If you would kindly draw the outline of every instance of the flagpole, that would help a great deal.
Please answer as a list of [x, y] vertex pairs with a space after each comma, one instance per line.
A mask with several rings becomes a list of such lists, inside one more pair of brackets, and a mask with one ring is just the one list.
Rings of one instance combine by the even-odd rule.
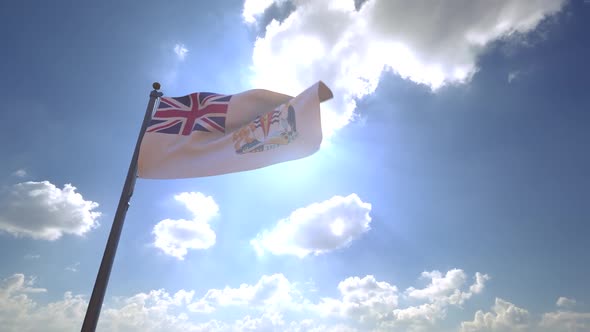
[[137, 163], [141, 141], [152, 115], [156, 100], [164, 94], [158, 91], [160, 88], [160, 83], [156, 82], [151, 85], [155, 89], [150, 92], [150, 97], [140, 132], [139, 133], [134, 152], [130, 164], [124, 185], [108, 239], [89, 303], [81, 330], [83, 332], [94, 332], [96, 328], [106, 290], [108, 283], [111, 270], [128, 208], [130, 199], [133, 193], [137, 171]]

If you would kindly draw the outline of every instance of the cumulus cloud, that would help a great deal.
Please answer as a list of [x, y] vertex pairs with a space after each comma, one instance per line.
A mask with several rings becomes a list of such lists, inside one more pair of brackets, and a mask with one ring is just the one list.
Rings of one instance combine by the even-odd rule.
[[99, 329], [107, 331], [208, 331], [197, 329], [200, 326], [207, 326], [204, 324], [200, 325], [189, 322], [186, 314], [180, 313], [175, 313], [175, 309], [183, 307], [190, 302], [194, 294], [193, 291], [180, 290], [174, 294], [170, 294], [164, 290], [153, 290], [146, 293], [139, 293], [127, 298], [120, 299], [118, 304], [103, 310], [99, 324]]
[[429, 284], [425, 287], [420, 289], [413, 287], [408, 287], [404, 293], [404, 299], [412, 302], [416, 300], [426, 302], [413, 305], [403, 308], [397, 308], [393, 310], [393, 314], [390, 319], [381, 321], [379, 325], [386, 330], [398, 330], [402, 331], [425, 330], [435, 329], [436, 323], [444, 319], [450, 306], [460, 307], [475, 294], [481, 293], [485, 287], [486, 281], [490, 279], [488, 275], [477, 272], [474, 277], [475, 281], [467, 289], [466, 285], [468, 280], [466, 273], [460, 269], [453, 269], [448, 271], [444, 274], [438, 271], [424, 272], [421, 274], [421, 278], [429, 280]]
[[[443, 330], [459, 330], [463, 332], [510, 332], [514, 331], [547, 332], [581, 332], [590, 329], [590, 312], [557, 311], [536, 315], [505, 300], [497, 299], [490, 312], [477, 311], [473, 320], [453, 326], [453, 322], [445, 321], [445, 312], [452, 303], [453, 287], [462, 292], [473, 289], [455, 280], [464, 279], [456, 269], [439, 274], [432, 272], [425, 274], [430, 280], [425, 292], [417, 293], [425, 303], [409, 306], [402, 305], [404, 300], [418, 300], [407, 295], [416, 287], [408, 287], [404, 293], [400, 293], [397, 286], [385, 281], [379, 281], [374, 276], [350, 277], [343, 280], [336, 286], [340, 294], [335, 298], [325, 297], [316, 302], [309, 300], [298, 287], [298, 283], [288, 280], [283, 274], [263, 275], [256, 283], [208, 290], [199, 298], [194, 290], [181, 289], [175, 292], [169, 292], [163, 289], [152, 290], [105, 301], [98, 327], [101, 331], [149, 332], [178, 331], [212, 332], [273, 331], [295, 332], [410, 331], [437, 332]], [[66, 292], [61, 299], [47, 303], [35, 302], [36, 294], [48, 291], [35, 286], [35, 279], [19, 273], [0, 281], [0, 319], [3, 331], [40, 331], [40, 326], [44, 332], [79, 330], [87, 305], [87, 297]], [[204, 321], [200, 310], [192, 310], [196, 303], [203, 303], [220, 312], [215, 315], [220, 318]], [[480, 284], [476, 275], [474, 284]]]
[[407, 292], [409, 297], [420, 299], [425, 299], [434, 300], [441, 297], [450, 295], [451, 294], [466, 282], [466, 275], [462, 270], [454, 269], [447, 272], [445, 276], [442, 276], [441, 272], [437, 271], [427, 272], [422, 273], [421, 277], [427, 279], [431, 279], [430, 285], [422, 289], [416, 289], [412, 287], [408, 288]]
[[174, 51], [177, 56], [179, 60], [184, 60], [188, 52], [188, 50], [185, 46], [184, 44], [176, 44], [174, 47]]
[[406, 293], [409, 298], [421, 299], [425, 299], [431, 302], [448, 301], [452, 304], [462, 304], [465, 300], [470, 298], [474, 294], [480, 293], [484, 289], [486, 281], [489, 280], [489, 276], [478, 272], [475, 276], [475, 282], [469, 287], [469, 291], [465, 292], [460, 290], [467, 281], [467, 276], [463, 270], [457, 269], [452, 269], [443, 276], [441, 272], [437, 271], [427, 272], [423, 272], [421, 277], [425, 279], [430, 279], [429, 285], [422, 289], [418, 289], [411, 287], [406, 290]]
[[[461, 332], [510, 332], [514, 331], [572, 332], [580, 332], [590, 330], [590, 313], [559, 310], [554, 312], [548, 312], [543, 314], [540, 321], [535, 319], [533, 315], [527, 310], [497, 297], [491, 312], [477, 311], [473, 321], [466, 322], [462, 322], [461, 327]], [[560, 299], [570, 300], [562, 296]]]
[[559, 297], [556, 303], [557, 306], [561, 308], [570, 308], [575, 306], [577, 302], [576, 301], [575, 299], [571, 299], [566, 297]]
[[46, 292], [46, 289], [33, 287], [34, 278], [30, 278], [27, 280], [23, 274], [15, 274], [0, 281], [0, 321], [2, 324], [3, 328], [19, 321], [27, 319], [27, 311], [35, 307], [35, 303], [26, 295], [32, 293]]
[[16, 184], [0, 193], [0, 230], [18, 237], [23, 236], [30, 237], [34, 239], [56, 240], [66, 233], [81, 236], [98, 226], [98, 219], [102, 213], [94, 211], [99, 205], [95, 201], [85, 200], [81, 194], [76, 192], [76, 188], [70, 184], [66, 184], [62, 190], [46, 180], [41, 182], [25, 182]]
[[[281, 274], [271, 276], [263, 276], [254, 288], [257, 290], [239, 298], [239, 302], [246, 306], [250, 303], [267, 303], [256, 315], [246, 315], [241, 319], [221, 321], [213, 319], [205, 322], [201, 322], [187, 314], [187, 310], [194, 301], [194, 291], [180, 290], [175, 293], [170, 293], [162, 289], [143, 292], [127, 297], [120, 297], [113, 301], [106, 301], [98, 325], [99, 331], [128, 332], [154, 332], [175, 331], [214, 332], [267, 331], [303, 332], [351, 332], [357, 330], [340, 324], [330, 325], [320, 324], [311, 319], [288, 321], [283, 318], [283, 314], [275, 310], [275, 296], [277, 287], [268, 286], [283, 283], [287, 280]], [[41, 304], [34, 301], [30, 294], [46, 290], [32, 287], [33, 279], [27, 280], [23, 274], [16, 274], [0, 283], [0, 319], [3, 331], [11, 332], [22, 331], [41, 331], [48, 332], [67, 331], [79, 329], [88, 304], [85, 297], [66, 292], [62, 299], [46, 304]], [[246, 284], [243, 288], [252, 287]]]
[[475, 276], [475, 282], [470, 287], [470, 292], [477, 294], [482, 292], [485, 286], [485, 284], [489, 279], [490, 281], [490, 276], [486, 274], [484, 274], [477, 272]]
[[196, 312], [213, 312], [217, 307], [236, 306], [242, 305], [249, 306], [271, 306], [275, 307], [282, 306], [289, 306], [298, 302], [300, 298], [299, 294], [294, 285], [283, 274], [276, 274], [268, 276], [264, 276], [254, 285], [243, 284], [236, 288], [226, 287], [223, 289], [211, 289], [200, 299], [189, 305], [189, 310]]
[[[323, 106], [322, 123], [326, 137], [347, 124], [353, 117], [357, 99], [374, 92], [384, 71], [390, 71], [402, 77], [435, 90], [446, 84], [467, 82], [477, 70], [477, 59], [493, 41], [519, 33], [523, 34], [532, 31], [542, 19], [561, 10], [565, 0], [503, 0], [490, 2], [458, 0], [439, 2], [424, 0], [415, 1], [395, 0], [366, 0], [360, 8], [356, 0], [328, 0], [324, 1], [292, 0], [294, 7], [287, 18], [280, 21], [274, 20], [266, 25], [264, 37], [258, 38], [255, 43], [252, 61], [252, 86], [295, 95], [320, 79], [333, 89], [335, 99]], [[267, 19], [261, 14], [272, 5], [285, 2], [284, 0], [264, 1], [247, 0], [244, 4], [243, 18], [246, 22], [255, 23]]]
[[[169, 292], [163, 289], [147, 291], [105, 302], [98, 329], [108, 331], [204, 331], [214, 332], [247, 331], [324, 332], [381, 331], [410, 331], [415, 330], [411, 322], [419, 323], [425, 319], [421, 316], [400, 318], [396, 310], [423, 312], [423, 306], [400, 307], [400, 293], [397, 286], [369, 275], [362, 277], [352, 276], [341, 281], [337, 286], [339, 294], [336, 298], [324, 297], [316, 301], [310, 300], [300, 283], [291, 281], [282, 274], [263, 275], [256, 283], [209, 290], [199, 297], [194, 290], [181, 289], [175, 292]], [[33, 286], [35, 280], [17, 273], [0, 283], [0, 317], [5, 331], [35, 331], [42, 325], [44, 331], [76, 330], [82, 320], [87, 304], [87, 297], [66, 292], [61, 300], [42, 305], [34, 301], [34, 293], [47, 291]], [[217, 310], [216, 317], [227, 317], [221, 320], [202, 321], [202, 313], [210, 313]], [[438, 316], [451, 301], [446, 302], [430, 312]], [[440, 326], [433, 323], [424, 331], [440, 331]], [[449, 298], [452, 293], [441, 292], [437, 299]], [[241, 312], [245, 315], [237, 319], [226, 319]], [[455, 275], [449, 271], [440, 277]], [[426, 298], [427, 304], [434, 303]], [[437, 273], [428, 273], [431, 277]]]
[[243, 7], [242, 16], [245, 22], [250, 23], [256, 23], [256, 17], [261, 15], [264, 11], [274, 3], [274, 0], [245, 0]]
[[[289, 281], [283, 274], [264, 275], [255, 283], [209, 290], [201, 297], [195, 296], [195, 291], [180, 289], [175, 294], [162, 289], [139, 293], [126, 297], [118, 297], [113, 301], [106, 301], [101, 316], [98, 329], [108, 331], [198, 331], [219, 332], [252, 331], [317, 332], [347, 332], [373, 330], [395, 331], [382, 323], [392, 322], [392, 311], [398, 307], [398, 287], [384, 281], [378, 281], [374, 276], [350, 277], [343, 280], [336, 286], [340, 294], [337, 298], [324, 297], [315, 303], [306, 297], [298, 282]], [[33, 299], [33, 293], [46, 290], [33, 287], [34, 279], [27, 280], [23, 274], [15, 274], [0, 285], [0, 317], [5, 331], [34, 331], [43, 325], [43, 331], [60, 331], [78, 329], [87, 305], [86, 297], [66, 292], [63, 299], [45, 304], [36, 303]], [[217, 317], [225, 317], [223, 309], [234, 314], [242, 312], [248, 313], [239, 319], [210, 320], [203, 323], [200, 313], [218, 311]], [[436, 326], [431, 330], [436, 331]]]
[[543, 314], [540, 326], [548, 331], [557, 332], [582, 332], [590, 330], [590, 312], [557, 311]]
[[317, 306], [319, 311], [326, 315], [337, 315], [342, 317], [357, 318], [364, 322], [368, 320], [379, 320], [389, 315], [398, 306], [398, 291], [397, 287], [386, 282], [382, 281], [377, 281], [374, 276], [369, 275], [362, 278], [356, 277], [350, 277], [339, 283], [338, 288], [340, 295], [340, 299], [327, 298], [323, 298]]
[[531, 320], [529, 312], [525, 309], [518, 307], [511, 303], [496, 297], [496, 299], [492, 311], [485, 313], [481, 310], [477, 311], [473, 321], [469, 322], [463, 322], [461, 325], [461, 332], [494, 331], [498, 332], [505, 331], [528, 331], [531, 327]]
[[[441, 326], [436, 324], [444, 319], [450, 306], [458, 308], [473, 295], [483, 291], [488, 275], [476, 273], [474, 283], [468, 287], [467, 276], [463, 270], [453, 269], [443, 274], [437, 271], [423, 272], [422, 277], [430, 279], [429, 285], [422, 289], [411, 287], [407, 288], [405, 292], [400, 293], [397, 286], [384, 281], [377, 281], [375, 277], [370, 275], [363, 278], [354, 277], [347, 278], [337, 286], [340, 293], [340, 298], [322, 298], [320, 302], [313, 306], [315, 310], [323, 315], [340, 317], [348, 320], [361, 322], [361, 330], [390, 331], [438, 331]], [[413, 305], [403, 305], [399, 303], [410, 303]]]
[[371, 210], [371, 204], [363, 201], [354, 193], [346, 197], [336, 196], [319, 203], [314, 203], [306, 207], [298, 209], [291, 213], [289, 217], [278, 221], [275, 227], [270, 230], [265, 230], [257, 235], [250, 243], [260, 256], [267, 251], [275, 255], [295, 255], [301, 258], [311, 254], [319, 255], [347, 246], [355, 239], [370, 229], [371, 218], [369, 214]]
[[0, 298], [4, 299], [16, 294], [29, 293], [35, 293], [46, 292], [47, 290], [43, 288], [37, 288], [33, 287], [36, 278], [31, 277], [27, 279], [24, 275], [19, 273], [11, 276], [2, 280], [0, 284]]
[[191, 220], [181, 219], [166, 219], [162, 220], [155, 225], [152, 232], [155, 236], [154, 245], [165, 253], [178, 259], [183, 260], [189, 249], [206, 249], [214, 245], [216, 240], [216, 234], [211, 228], [209, 222], [219, 214], [219, 207], [211, 196], [206, 196], [199, 192], [184, 192], [174, 196], [175, 200], [183, 204], [192, 213], [193, 217]]

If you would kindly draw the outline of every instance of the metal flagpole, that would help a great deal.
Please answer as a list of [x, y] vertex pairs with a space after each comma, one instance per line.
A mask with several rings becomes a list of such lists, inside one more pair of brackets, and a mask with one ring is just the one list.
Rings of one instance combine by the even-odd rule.
[[150, 92], [150, 97], [141, 129], [139, 133], [132, 159], [130, 164], [125, 182], [108, 239], [100, 266], [89, 303], [81, 330], [83, 332], [94, 332], [96, 328], [113, 263], [124, 222], [130, 199], [133, 193], [137, 172], [137, 163], [141, 141], [152, 115], [156, 100], [164, 94], [158, 91], [161, 85], [156, 81], [152, 86], [154, 90]]

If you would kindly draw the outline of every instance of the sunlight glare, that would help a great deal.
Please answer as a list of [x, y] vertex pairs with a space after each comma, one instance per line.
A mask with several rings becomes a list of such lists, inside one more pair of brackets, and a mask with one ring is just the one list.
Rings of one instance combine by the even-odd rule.
[[336, 236], [342, 236], [344, 232], [344, 228], [345, 226], [343, 221], [339, 218], [337, 218], [330, 226], [332, 233]]

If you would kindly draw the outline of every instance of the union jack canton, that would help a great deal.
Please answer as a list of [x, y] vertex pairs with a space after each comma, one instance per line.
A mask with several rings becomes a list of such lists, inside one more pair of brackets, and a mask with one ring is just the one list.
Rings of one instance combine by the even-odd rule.
[[225, 134], [225, 123], [229, 102], [232, 96], [205, 92], [200, 92], [181, 97], [161, 97], [159, 105], [146, 131], [170, 134], [179, 134], [187, 136], [194, 131], [199, 131]]

